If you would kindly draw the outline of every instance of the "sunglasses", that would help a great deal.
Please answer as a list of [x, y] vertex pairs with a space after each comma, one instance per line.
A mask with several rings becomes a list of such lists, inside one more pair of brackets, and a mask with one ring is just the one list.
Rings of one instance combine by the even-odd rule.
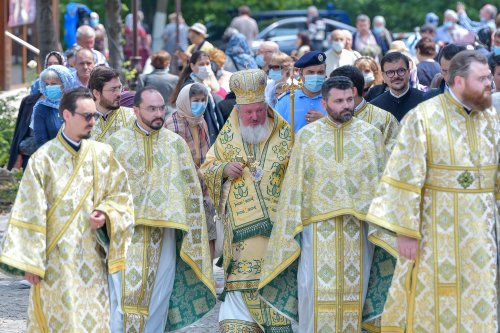
[[76, 112], [74, 113], [82, 117], [88, 122], [90, 122], [92, 118], [97, 121], [100, 115], [98, 112], [93, 112], [80, 113]]

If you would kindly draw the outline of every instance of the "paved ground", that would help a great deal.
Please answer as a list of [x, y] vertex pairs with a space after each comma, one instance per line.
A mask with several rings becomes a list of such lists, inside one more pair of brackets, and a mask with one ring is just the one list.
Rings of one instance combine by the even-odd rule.
[[[20, 333], [25, 331], [27, 308], [29, 293], [29, 289], [23, 287], [19, 278], [12, 278], [0, 273], [0, 332], [5, 333]], [[200, 321], [178, 332], [187, 333], [208, 333], [219, 332], [218, 327], [218, 314], [220, 303], [219, 301], [217, 306]], [[214, 265], [214, 275], [217, 283], [223, 283], [223, 271]], [[7, 226], [7, 216], [0, 216], [0, 240]]]

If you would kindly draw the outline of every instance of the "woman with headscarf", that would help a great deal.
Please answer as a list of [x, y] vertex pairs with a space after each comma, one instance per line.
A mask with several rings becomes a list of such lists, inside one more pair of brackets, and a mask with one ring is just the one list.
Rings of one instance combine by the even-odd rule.
[[203, 116], [209, 99], [208, 90], [203, 84], [197, 83], [193, 83], [187, 85], [182, 88], [177, 98], [176, 103], [177, 110], [166, 120], [165, 127], [181, 136], [189, 146], [198, 174], [203, 193], [211, 256], [213, 260], [216, 232], [214, 219], [215, 211], [206, 186], [201, 175], [198, 170], [203, 163], [207, 153], [211, 145], [207, 124]]
[[214, 142], [220, 130], [224, 124], [224, 119], [218, 107], [218, 104], [221, 100], [220, 96], [215, 94], [220, 88], [219, 84], [211, 67], [210, 58], [207, 53], [200, 51], [195, 51], [192, 55], [187, 66], [182, 71], [179, 76], [179, 80], [171, 96], [170, 100], [172, 104], [175, 104], [183, 87], [189, 84], [196, 83], [201, 83], [210, 90], [208, 97], [208, 101], [204, 115], [204, 118], [207, 124], [211, 143]]
[[231, 72], [234, 72], [246, 69], [257, 69], [258, 67], [255, 59], [251, 56], [251, 52], [247, 41], [244, 35], [236, 31], [231, 36], [227, 44], [225, 53], [227, 58], [225, 69]]
[[56, 136], [63, 122], [59, 112], [59, 104], [63, 93], [77, 87], [74, 77], [69, 69], [60, 65], [53, 65], [42, 71], [40, 78], [40, 90], [44, 96], [37, 102], [34, 107], [32, 122], [32, 127], [34, 131], [36, 145], [39, 147]]
[[[66, 65], [64, 57], [60, 52], [56, 51], [51, 51], [46, 55], [43, 68], [45, 69], [53, 65], [60, 65], [64, 66]], [[30, 94], [36, 94], [40, 93], [40, 78], [38, 78], [38, 79], [34, 81], [30, 88]]]

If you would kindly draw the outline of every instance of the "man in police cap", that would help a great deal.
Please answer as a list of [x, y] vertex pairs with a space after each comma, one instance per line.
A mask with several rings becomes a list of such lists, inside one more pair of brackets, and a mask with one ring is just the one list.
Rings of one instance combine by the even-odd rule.
[[[326, 70], [326, 63], [325, 65], [326, 55], [322, 52], [316, 51], [312, 51], [305, 54], [295, 63], [295, 67], [299, 69], [300, 80], [303, 84], [302, 89], [295, 92], [294, 101], [294, 132], [298, 132], [302, 127], [319, 119], [325, 116], [326, 112], [321, 103], [321, 89], [322, 85], [325, 80]], [[290, 123], [291, 122], [290, 91], [280, 97], [275, 107], [278, 113]]]

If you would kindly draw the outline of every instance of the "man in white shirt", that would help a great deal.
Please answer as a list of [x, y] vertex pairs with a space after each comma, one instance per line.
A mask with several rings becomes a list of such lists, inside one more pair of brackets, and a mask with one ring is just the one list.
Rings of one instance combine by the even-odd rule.
[[341, 66], [348, 65], [353, 65], [357, 58], [354, 52], [345, 49], [346, 42], [346, 38], [345, 34], [342, 30], [338, 29], [331, 32], [331, 48], [325, 52], [326, 56], [326, 74], [328, 75], [335, 69]]

